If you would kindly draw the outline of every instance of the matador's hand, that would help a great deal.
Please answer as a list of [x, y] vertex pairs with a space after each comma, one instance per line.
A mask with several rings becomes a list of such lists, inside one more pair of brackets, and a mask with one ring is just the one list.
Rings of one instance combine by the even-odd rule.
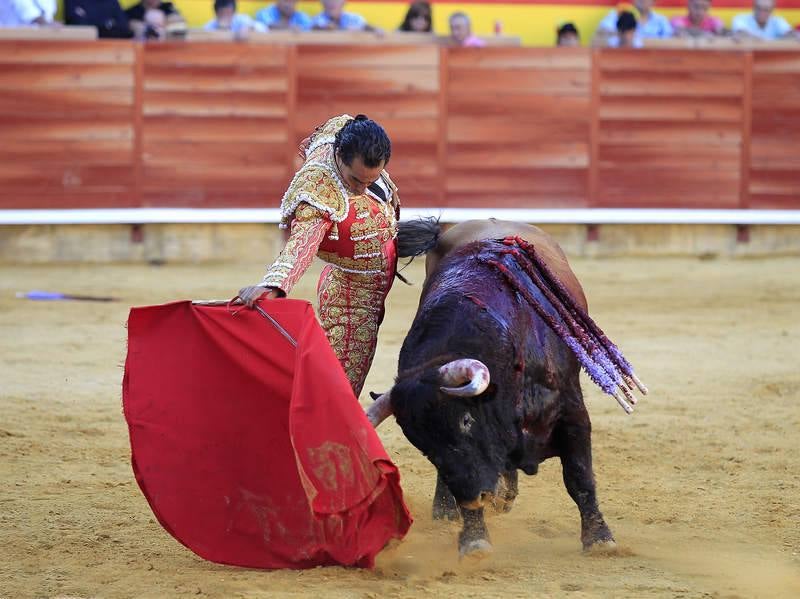
[[263, 296], [266, 299], [274, 299], [281, 296], [279, 290], [270, 288], [266, 288], [262, 286], [249, 286], [239, 290], [238, 295], [239, 299], [246, 305], [252, 308], [256, 300], [257, 300]]

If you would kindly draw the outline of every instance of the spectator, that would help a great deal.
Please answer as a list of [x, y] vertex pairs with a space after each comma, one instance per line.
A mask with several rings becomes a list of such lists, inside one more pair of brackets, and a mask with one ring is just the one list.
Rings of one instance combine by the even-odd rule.
[[310, 30], [312, 25], [312, 21], [310, 17], [304, 13], [296, 9], [297, 0], [279, 0], [274, 4], [260, 10], [256, 13], [255, 19], [269, 30], [283, 30], [306, 31]]
[[[639, 38], [667, 38], [673, 36], [673, 28], [666, 16], [652, 10], [656, 0], [634, 0], [634, 6], [638, 14], [637, 25], [637, 34]], [[622, 11], [612, 10], [603, 18], [598, 27], [595, 42], [598, 46], [603, 44], [604, 39], [617, 34], [617, 26], [619, 15]]]
[[133, 5], [125, 11], [135, 38], [140, 39], [163, 39], [167, 37], [168, 31], [172, 31], [176, 33], [184, 33], [186, 29], [186, 24], [183, 17], [171, 2], [163, 2], [159, 0], [142, 0], [137, 4]]
[[687, 0], [687, 15], [673, 17], [670, 22], [675, 31], [675, 35], [683, 37], [688, 36], [693, 37], [715, 35], [722, 35], [724, 32], [724, 25], [721, 19], [708, 14], [711, 4], [711, 0]]
[[100, 38], [128, 38], [132, 37], [127, 16], [120, 6], [118, 0], [66, 0], [64, 7], [65, 23], [69, 25], [92, 26], [96, 27]]
[[430, 3], [426, 1], [417, 1], [410, 4], [405, 17], [398, 30], [404, 32], [433, 33], [432, 22], [432, 11]]
[[738, 15], [734, 17], [732, 24], [732, 33], [748, 37], [770, 40], [785, 37], [792, 33], [792, 29], [786, 20], [781, 17], [772, 14], [776, 4], [774, 0], [754, 0], [752, 12]]
[[57, 8], [57, 0], [0, 0], [0, 26], [9, 27], [41, 26], [50, 27], [57, 27], [61, 25], [54, 18]]
[[622, 48], [641, 48], [643, 44], [642, 39], [637, 32], [637, 21], [633, 13], [629, 11], [621, 11], [617, 20], [617, 33], [608, 38], [607, 43], [607, 47]]
[[561, 25], [557, 30], [556, 46], [563, 47], [574, 47], [580, 45], [580, 38], [579, 33], [576, 27], [573, 23], [569, 22]]
[[317, 30], [336, 31], [336, 30], [359, 31], [370, 31], [381, 32], [381, 30], [368, 24], [366, 20], [363, 16], [357, 14], [343, 11], [345, 0], [322, 0], [323, 12], [312, 19], [312, 29]]
[[251, 31], [265, 32], [266, 30], [262, 24], [253, 20], [250, 16], [236, 12], [236, 0], [215, 0], [214, 7], [216, 18], [206, 24], [203, 29], [210, 31], [226, 30], [230, 31], [237, 37], [242, 37], [247, 35]]
[[450, 44], [454, 46], [469, 47], [481, 47], [485, 46], [485, 42], [472, 34], [471, 27], [471, 22], [469, 16], [462, 12], [455, 12], [449, 16], [450, 38]]

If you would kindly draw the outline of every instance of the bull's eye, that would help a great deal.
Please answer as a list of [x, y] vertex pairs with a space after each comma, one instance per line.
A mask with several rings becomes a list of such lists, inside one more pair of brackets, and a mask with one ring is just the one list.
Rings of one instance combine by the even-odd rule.
[[460, 431], [464, 434], [469, 434], [474, 423], [476, 419], [468, 412], [461, 417], [459, 424]]

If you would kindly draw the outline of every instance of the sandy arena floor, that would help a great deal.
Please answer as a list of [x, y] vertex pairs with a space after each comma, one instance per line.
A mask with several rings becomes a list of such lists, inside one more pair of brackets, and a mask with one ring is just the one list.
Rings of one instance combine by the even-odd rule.
[[[584, 556], [580, 551], [578, 513], [562, 485], [558, 462], [546, 462], [537, 477], [520, 477], [520, 495], [512, 513], [488, 521], [496, 553], [476, 566], [457, 562], [456, 525], [432, 523], [429, 513], [435, 473], [390, 420], [379, 433], [402, 472], [405, 494], [417, 521], [405, 541], [381, 553], [374, 572], [330, 567], [306, 571], [254, 571], [221, 566], [198, 559], [160, 528], [132, 477], [127, 431], [120, 404], [127, 307], [184, 298], [226, 298], [242, 285], [260, 278], [264, 263], [202, 266], [90, 266], [0, 267], [0, 597], [359, 597], [721, 597], [800, 597], [800, 360], [795, 343], [800, 336], [800, 269], [797, 260], [614, 259], [572, 261], [586, 290], [593, 316], [623, 349], [652, 392], [629, 418], [613, 402], [585, 380], [584, 388], [594, 425], [594, 455], [601, 507], [620, 544], [616, 555]], [[394, 377], [397, 352], [415, 308], [420, 288], [396, 285], [367, 389], [385, 390]], [[14, 299], [15, 290], [43, 289], [120, 296], [124, 301], [107, 305], [75, 302], [40, 303]], [[294, 296], [311, 298], [318, 270], [308, 274]], [[416, 264], [405, 272], [419, 284], [422, 270]]]

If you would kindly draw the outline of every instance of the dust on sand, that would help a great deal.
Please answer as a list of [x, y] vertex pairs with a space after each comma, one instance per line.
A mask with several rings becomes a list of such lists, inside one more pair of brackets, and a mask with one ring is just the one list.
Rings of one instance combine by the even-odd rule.
[[[591, 313], [628, 356], [652, 392], [629, 417], [584, 378], [584, 390], [594, 425], [594, 457], [601, 507], [620, 545], [615, 553], [581, 555], [578, 512], [564, 490], [557, 461], [546, 462], [536, 477], [520, 476], [520, 495], [511, 513], [488, 520], [495, 553], [478, 564], [457, 562], [456, 525], [432, 522], [429, 515], [435, 470], [406, 440], [391, 418], [379, 428], [380, 436], [401, 471], [404, 490], [416, 521], [406, 540], [386, 548], [373, 571], [338, 568], [272, 572], [233, 568], [202, 561], [176, 542], [157, 524], [131, 474], [127, 433], [120, 402], [127, 307], [187, 298], [225, 298], [261, 275], [262, 265], [0, 267], [0, 597], [409, 597], [567, 596], [572, 597], [800, 597], [800, 372], [796, 341], [799, 337], [800, 269], [793, 259], [702, 261], [690, 259], [572, 260], [589, 298]], [[392, 293], [378, 354], [365, 389], [385, 391], [394, 377], [397, 354], [418, 298], [421, 269], [417, 263], [404, 272], [418, 285], [410, 288], [398, 283]], [[14, 299], [14, 291], [36, 288], [122, 297], [120, 304], [37, 303]], [[293, 296], [311, 299], [318, 270], [308, 273]]]

